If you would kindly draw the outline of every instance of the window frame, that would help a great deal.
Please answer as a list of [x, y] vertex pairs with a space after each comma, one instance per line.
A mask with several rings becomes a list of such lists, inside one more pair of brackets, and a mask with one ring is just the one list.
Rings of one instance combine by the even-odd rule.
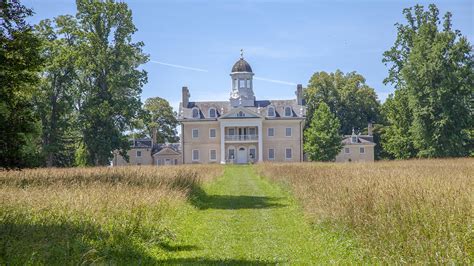
[[[276, 155], [275, 153], [275, 149], [273, 148], [269, 148], [268, 151], [268, 160], [275, 160]], [[270, 156], [270, 151], [274, 152], [273, 153], [273, 156]]]
[[[285, 130], [285, 137], [292, 137], [292, 127], [286, 127]], [[288, 128], [290, 130], [290, 134], [288, 136]]]
[[365, 154], [365, 147], [359, 147], [359, 154]]
[[[275, 128], [271, 127], [273, 128], [267, 128], [267, 137], [274, 137], [275, 135]], [[270, 130], [272, 130], [272, 135], [270, 135]]]
[[350, 154], [350, 148], [348, 147], [344, 147], [344, 154]]
[[[276, 117], [276, 110], [274, 106], [269, 106], [267, 109], [267, 117]], [[273, 111], [273, 115], [270, 115], [270, 109]]]
[[[208, 114], [209, 118], [217, 118], [217, 109], [213, 107], [208, 110]], [[211, 115], [211, 111], [214, 111], [214, 116]]]
[[[292, 149], [293, 148], [285, 148], [285, 160], [291, 160], [293, 159], [292, 154], [293, 156]], [[288, 153], [288, 149], [290, 152], [290, 157], [287, 157]]]
[[[291, 107], [292, 106], [286, 106], [284, 109], [284, 116], [287, 117], [292, 117], [292, 113], [293, 111]], [[287, 116], [287, 110], [289, 110], [289, 114]]]
[[[136, 157], [142, 157], [142, 151], [141, 150], [137, 150], [136, 153]], [[139, 156], [139, 154], [140, 154], [140, 155]]]
[[[215, 128], [210, 128], [209, 131], [209, 138], [212, 139], [216, 138], [217, 134], [217, 129]], [[214, 131], [214, 136], [212, 136], [211, 132]]]
[[[215, 149], [210, 149], [209, 152], [209, 161], [217, 161], [217, 150]], [[212, 155], [212, 151], [214, 151], [215, 158], [213, 160]]]
[[[192, 139], [198, 139], [199, 137], [199, 129], [197, 128], [192, 128]], [[195, 130], [197, 132], [197, 136], [195, 138], [194, 134]]]
[[[195, 162], [200, 160], [200, 154], [199, 149], [193, 149], [192, 152], [192, 161]], [[195, 158], [195, 152], [197, 152], [197, 158]]]
[[[198, 108], [197, 107], [193, 107], [192, 110], [192, 118], [195, 119], [199, 119], [200, 117], [199, 112], [200, 112]], [[194, 116], [195, 112], [194, 114], [195, 110], [197, 112], [197, 116]]]

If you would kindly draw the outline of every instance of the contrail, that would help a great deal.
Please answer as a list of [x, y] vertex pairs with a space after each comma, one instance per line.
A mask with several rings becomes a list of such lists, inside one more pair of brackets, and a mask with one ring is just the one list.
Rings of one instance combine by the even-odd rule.
[[204, 72], [209, 72], [208, 70], [197, 68], [185, 66], [173, 64], [166, 63], [153, 60], [150, 60], [149, 62], [158, 64], [173, 67], [183, 69], [195, 71]]
[[264, 78], [258, 77], [254, 77], [254, 79], [259, 80], [270, 82], [281, 84], [294, 86], [298, 85], [296, 83], [284, 81], [271, 79]]

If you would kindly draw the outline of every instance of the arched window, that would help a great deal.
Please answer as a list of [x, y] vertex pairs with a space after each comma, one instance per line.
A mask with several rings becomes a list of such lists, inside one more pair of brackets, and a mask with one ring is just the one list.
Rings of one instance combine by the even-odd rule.
[[195, 118], [199, 118], [199, 112], [198, 108], [193, 108], [192, 113], [192, 117]]
[[268, 107], [267, 112], [267, 116], [271, 117], [275, 117], [275, 108], [273, 106], [269, 106], [271, 107]]
[[217, 117], [217, 113], [215, 108], [210, 108], [209, 111], [209, 117], [213, 118]]
[[245, 117], [245, 113], [241, 111], [236, 115], [239, 117]]
[[285, 116], [288, 117], [292, 116], [292, 111], [291, 107], [287, 106], [286, 108], [285, 106]]

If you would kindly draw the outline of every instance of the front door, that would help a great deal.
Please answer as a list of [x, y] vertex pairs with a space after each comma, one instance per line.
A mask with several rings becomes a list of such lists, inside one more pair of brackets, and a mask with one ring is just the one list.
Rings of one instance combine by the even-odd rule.
[[238, 164], [244, 164], [248, 162], [247, 159], [247, 152], [245, 148], [244, 147], [240, 147], [242, 148], [239, 148], [238, 152], [237, 161]]

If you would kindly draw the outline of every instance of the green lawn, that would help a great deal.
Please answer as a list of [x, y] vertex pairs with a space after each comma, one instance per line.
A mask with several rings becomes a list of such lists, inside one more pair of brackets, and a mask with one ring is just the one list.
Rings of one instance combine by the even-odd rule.
[[178, 209], [170, 223], [176, 234], [176, 240], [165, 245], [166, 254], [156, 254], [160, 257], [160, 262], [172, 264], [215, 264], [225, 263], [234, 264], [315, 263], [344, 263], [358, 261], [353, 242], [342, 234], [338, 234], [322, 228], [314, 228], [305, 219], [300, 207], [290, 194], [279, 186], [257, 176], [252, 166], [227, 166], [223, 177], [194, 191], [194, 198], [189, 204]]

